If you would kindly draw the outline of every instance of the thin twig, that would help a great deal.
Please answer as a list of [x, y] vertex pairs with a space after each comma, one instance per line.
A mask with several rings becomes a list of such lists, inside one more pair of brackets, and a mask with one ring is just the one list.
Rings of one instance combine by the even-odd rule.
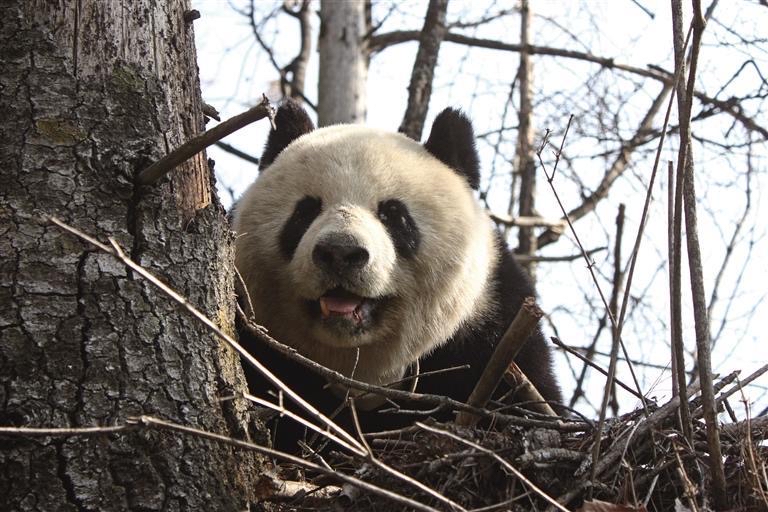
[[[587, 365], [593, 368], [605, 376], [609, 376], [607, 371], [572, 348], [564, 344], [559, 338], [551, 337], [552, 342], [557, 346], [580, 359]], [[626, 391], [630, 393], [640, 400], [646, 399], [642, 395], [618, 379], [614, 379], [615, 383]]]
[[154, 183], [177, 166], [204, 149], [214, 144], [228, 135], [254, 122], [267, 117], [274, 118], [274, 111], [265, 95], [260, 103], [246, 111], [223, 122], [181, 145], [170, 153], [145, 169], [138, 175], [138, 182], [143, 185], [148, 185]]
[[134, 430], [136, 428], [131, 425], [106, 426], [68, 428], [48, 428], [26, 427], [0, 427], [0, 436], [25, 437], [34, 437], [83, 436], [106, 435]]
[[547, 401], [526, 375], [522, 371], [517, 364], [513, 361], [506, 368], [503, 375], [504, 379], [513, 386], [513, 392], [518, 405], [522, 405], [527, 409], [545, 416], [549, 416], [554, 417], [558, 415]]
[[755, 380], [760, 377], [768, 371], [768, 364], [765, 364], [744, 379], [739, 381], [739, 383], [728, 390], [723, 392], [716, 398], [716, 402], [718, 405], [732, 395]]
[[[583, 254], [579, 253], [562, 256], [545, 256], [521, 254], [512, 254], [515, 260], [521, 263], [532, 261], [546, 263], [567, 262], [571, 262], [583, 258]], [[591, 249], [586, 251], [587, 255], [591, 256], [595, 254], [606, 250], [608, 246], [603, 246]]]
[[[329, 431], [321, 428], [290, 410], [284, 407], [283, 403], [275, 404], [259, 397], [244, 392], [241, 397], [260, 406], [277, 412], [292, 419], [298, 423], [335, 442], [353, 452], [359, 451], [354, 447], [336, 435]], [[235, 397], [222, 397], [223, 400]]]
[[[625, 275], [622, 269], [622, 252], [621, 252], [623, 237], [626, 205], [620, 202], [616, 220], [616, 235], [613, 258], [614, 270], [613, 274], [610, 304], [610, 310], [614, 318], [618, 317], [618, 302], [624, 280]], [[614, 416], [618, 414], [618, 405], [615, 386], [611, 386], [612, 406]], [[618, 337], [621, 331], [622, 319], [620, 319], [618, 329], [612, 331], [612, 343], [618, 345]], [[622, 307], [622, 313], [626, 304], [626, 297]], [[629, 289], [628, 284], [625, 291]], [[626, 353], [624, 358], [628, 359]], [[642, 399], [641, 403], [646, 403]]]

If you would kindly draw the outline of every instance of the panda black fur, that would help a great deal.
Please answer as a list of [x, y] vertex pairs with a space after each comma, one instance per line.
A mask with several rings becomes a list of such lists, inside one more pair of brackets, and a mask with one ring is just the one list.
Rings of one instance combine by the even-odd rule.
[[[280, 107], [263, 154], [260, 174], [235, 207], [236, 265], [248, 289], [258, 323], [267, 327], [273, 337], [323, 365], [363, 381], [382, 386], [402, 378], [417, 359], [420, 373], [469, 364], [471, 368], [420, 378], [417, 392], [442, 394], [465, 402], [499, 339], [527, 296], [535, 295], [532, 286], [472, 194], [479, 186], [479, 167], [471, 123], [461, 112], [448, 108], [435, 119], [429, 139], [423, 146], [405, 136], [354, 125], [339, 125], [315, 130], [304, 109], [289, 101]], [[245, 346], [306, 399], [328, 414], [338, 406], [342, 392], [329, 390], [319, 377], [261, 344], [245, 338]], [[540, 332], [534, 333], [516, 359], [518, 365], [547, 400], [560, 402], [560, 392], [551, 367], [551, 353]], [[357, 406], [372, 410], [363, 416], [365, 430], [374, 431], [412, 422], [414, 417], [373, 412], [382, 401], [370, 398]], [[263, 392], [266, 384], [248, 368], [249, 386]], [[285, 440], [295, 436], [295, 426], [281, 424]]]

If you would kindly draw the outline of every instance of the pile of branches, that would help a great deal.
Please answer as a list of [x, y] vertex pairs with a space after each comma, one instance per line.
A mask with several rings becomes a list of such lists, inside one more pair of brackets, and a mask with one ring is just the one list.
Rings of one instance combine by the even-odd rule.
[[[414, 510], [413, 500], [424, 505], [424, 510], [523, 511], [539, 510], [616, 511], [711, 511], [709, 457], [706, 430], [699, 397], [687, 400], [693, 419], [690, 440], [680, 426], [678, 397], [660, 406], [652, 404], [607, 421], [600, 436], [593, 422], [559, 418], [505, 417], [494, 424], [465, 427], [454, 424], [420, 423], [401, 430], [365, 435], [372, 457], [362, 458], [334, 451], [325, 458], [337, 471], [352, 475], [393, 493], [394, 497], [363, 491], [347, 484], [335, 486], [332, 476], [305, 474], [310, 487], [281, 501], [280, 510], [348, 509], [357, 511]], [[768, 449], [764, 442], [768, 433], [768, 416], [722, 424], [719, 434], [726, 474], [729, 510], [768, 511]], [[716, 382], [717, 403], [729, 412], [728, 399], [742, 390], [736, 371]], [[747, 383], [768, 370], [768, 365], [743, 381]], [[530, 421], [550, 424], [531, 428]], [[687, 389], [690, 396], [697, 392], [695, 384]], [[397, 495], [409, 500], [398, 502]], [[430, 491], [417, 487], [418, 482]]]

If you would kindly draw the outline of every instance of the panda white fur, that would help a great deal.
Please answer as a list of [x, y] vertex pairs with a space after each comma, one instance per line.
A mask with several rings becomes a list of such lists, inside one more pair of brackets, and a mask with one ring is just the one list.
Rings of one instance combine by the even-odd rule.
[[[246, 285], [258, 323], [267, 327], [273, 337], [325, 366], [368, 383], [384, 385], [401, 379], [418, 359], [421, 372], [470, 363], [470, 369], [420, 379], [418, 391], [437, 393], [465, 401], [497, 342], [519, 308], [523, 298], [535, 293], [521, 268], [514, 261], [472, 192], [479, 184], [479, 170], [471, 124], [458, 110], [446, 109], [435, 119], [430, 137], [424, 146], [400, 134], [354, 125], [339, 125], [315, 130], [305, 111], [293, 102], [280, 106], [261, 161], [261, 174], [240, 199], [235, 207], [236, 265]], [[310, 372], [251, 342], [249, 347], [291, 385], [322, 408], [331, 410], [336, 400]], [[557, 402], [561, 396], [552, 373], [549, 350], [540, 333], [534, 334], [516, 361], [546, 398]], [[366, 428], [373, 430], [393, 424], [391, 417], [371, 415]], [[369, 401], [363, 405], [369, 408], [379, 404]], [[257, 377], [248, 375], [252, 388]]]

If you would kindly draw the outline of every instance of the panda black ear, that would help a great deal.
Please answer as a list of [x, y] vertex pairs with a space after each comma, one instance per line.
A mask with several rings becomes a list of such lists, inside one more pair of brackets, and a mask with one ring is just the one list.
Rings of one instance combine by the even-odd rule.
[[294, 140], [301, 136], [314, 130], [314, 126], [307, 113], [300, 104], [290, 99], [286, 99], [280, 106], [277, 111], [274, 120], [276, 129], [272, 129], [269, 134], [265, 147], [260, 160], [259, 169], [262, 170], [269, 166], [282, 151]]
[[430, 135], [424, 146], [427, 151], [467, 179], [472, 189], [478, 190], [480, 181], [479, 158], [476, 150], [473, 130], [471, 122], [459, 109], [446, 108], [435, 118]]

